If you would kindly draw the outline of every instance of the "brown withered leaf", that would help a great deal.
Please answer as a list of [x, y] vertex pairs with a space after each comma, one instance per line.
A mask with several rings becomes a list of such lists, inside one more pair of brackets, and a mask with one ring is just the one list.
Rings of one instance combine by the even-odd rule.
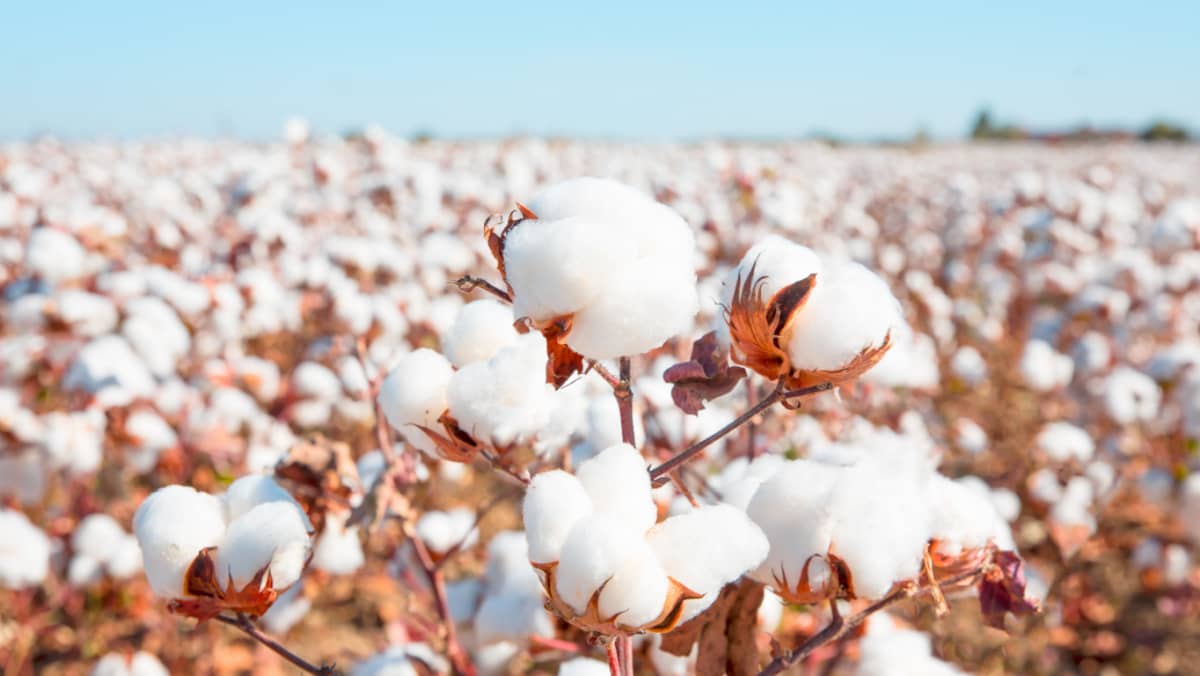
[[318, 533], [323, 531], [326, 514], [330, 511], [345, 511], [350, 509], [350, 503], [353, 496], [362, 494], [363, 488], [348, 444], [328, 440], [320, 435], [314, 435], [293, 445], [275, 467], [275, 477], [303, 507]]
[[1026, 581], [1023, 568], [1025, 563], [1012, 551], [997, 551], [994, 556], [993, 565], [980, 580], [978, 588], [981, 611], [987, 624], [996, 628], [1003, 629], [1004, 616], [1011, 612], [1015, 617], [1039, 612], [1039, 603], [1026, 595]]
[[757, 612], [763, 597], [763, 586], [749, 579], [745, 579], [735, 584], [727, 585], [709, 608], [663, 637], [661, 646], [663, 650], [674, 655], [687, 656], [695, 645], [699, 645], [696, 668], [696, 674], [727, 673], [735, 676], [758, 673], [760, 666], [756, 640], [757, 624]]
[[693, 343], [690, 360], [674, 365], [665, 371], [663, 377], [666, 382], [672, 384], [672, 397], [676, 405], [686, 413], [695, 415], [704, 408], [704, 403], [728, 393], [748, 374], [744, 368], [730, 365], [728, 352], [720, 344], [714, 331], [706, 334]]

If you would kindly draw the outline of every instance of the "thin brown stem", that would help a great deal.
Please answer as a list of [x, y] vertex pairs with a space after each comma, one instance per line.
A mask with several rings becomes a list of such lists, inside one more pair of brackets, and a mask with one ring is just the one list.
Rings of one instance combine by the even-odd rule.
[[596, 372], [607, 383], [615, 390], [619, 387], [620, 383], [619, 378], [600, 362], [596, 360], [587, 360], [587, 369]]
[[436, 607], [446, 634], [446, 650], [456, 672], [465, 676], [475, 676], [475, 668], [466, 652], [458, 641], [455, 625], [450, 609], [442, 572], [435, 564], [428, 548], [422, 539], [414, 536], [410, 539], [419, 562], [426, 574], [434, 595]]
[[237, 628], [259, 643], [263, 645], [306, 673], [322, 676], [333, 676], [339, 673], [333, 665], [314, 665], [293, 653], [281, 644], [261, 632], [247, 616], [239, 613], [236, 618], [221, 615], [217, 615], [214, 619], [224, 624]]
[[620, 419], [622, 441], [636, 447], [633, 418], [631, 376], [631, 361], [629, 357], [620, 357], [619, 362], [619, 381], [614, 391], [614, 395], [617, 401]]
[[455, 286], [463, 293], [468, 293], [477, 289], [481, 289], [507, 303], [513, 302], [510, 295], [490, 282], [484, 279], [472, 276], [464, 276], [454, 281]]

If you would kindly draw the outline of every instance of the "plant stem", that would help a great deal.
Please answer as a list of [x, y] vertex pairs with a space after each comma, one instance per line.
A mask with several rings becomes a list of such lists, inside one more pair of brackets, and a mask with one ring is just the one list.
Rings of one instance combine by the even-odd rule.
[[619, 380], [617, 385], [614, 389], [614, 395], [617, 401], [620, 418], [622, 441], [636, 447], [633, 419], [631, 379], [631, 361], [629, 357], [620, 357], [619, 362]]
[[619, 648], [615, 639], [606, 644], [606, 652], [608, 664], [610, 671], [610, 676], [623, 676], [622, 671], [622, 662], [619, 653]]
[[281, 644], [261, 632], [247, 616], [239, 613], [236, 618], [218, 615], [213, 619], [238, 629], [279, 655], [298, 668], [307, 673], [319, 676], [333, 676], [340, 673], [331, 665], [316, 666], [293, 653]]
[[464, 276], [454, 281], [455, 286], [463, 293], [468, 293], [477, 289], [481, 289], [498, 298], [507, 303], [511, 304], [512, 300], [508, 293], [486, 280], [481, 278], [470, 276]]
[[442, 572], [434, 563], [430, 552], [422, 539], [414, 535], [410, 539], [419, 561], [426, 574], [434, 595], [436, 607], [446, 633], [446, 650], [456, 672], [465, 676], [474, 676], [476, 670], [458, 640], [454, 621], [450, 610]]
[[660, 477], [689, 461], [703, 450], [749, 421], [766, 409], [781, 401], [808, 396], [832, 389], [832, 384], [828, 382], [796, 390], [784, 391], [778, 387], [728, 424], [704, 439], [694, 444], [651, 470], [650, 475], [656, 486], [666, 481]]
[[634, 676], [635, 672], [633, 658], [633, 649], [631, 637], [623, 634], [617, 638], [618, 647], [622, 660], [622, 668], [625, 676]]

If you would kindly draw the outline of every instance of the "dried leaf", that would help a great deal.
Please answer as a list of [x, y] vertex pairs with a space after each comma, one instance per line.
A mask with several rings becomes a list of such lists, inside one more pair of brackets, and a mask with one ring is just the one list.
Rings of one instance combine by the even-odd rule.
[[583, 371], [583, 356], [573, 350], [566, 344], [565, 340], [571, 329], [572, 316], [566, 315], [538, 324], [526, 317], [517, 320], [513, 325], [518, 332], [524, 334], [531, 330], [539, 330], [546, 340], [547, 352], [546, 380], [557, 389], [562, 387], [573, 375]]
[[993, 566], [983, 575], [978, 587], [981, 610], [985, 621], [991, 626], [1002, 629], [1005, 615], [1011, 612], [1015, 617], [1039, 612], [1039, 606], [1036, 600], [1026, 596], [1026, 582], [1023, 569], [1024, 563], [1013, 551], [999, 551], [994, 554]]
[[720, 397], [732, 390], [740, 380], [746, 377], [746, 370], [738, 366], [730, 366], [728, 352], [720, 346], [715, 332], [709, 332], [693, 343], [690, 360], [675, 365], [667, 369], [663, 376], [666, 382], [673, 384], [672, 397], [676, 405], [685, 412], [694, 415], [704, 408], [704, 402]]
[[434, 443], [442, 457], [453, 462], [470, 462], [480, 450], [480, 444], [460, 427], [454, 419], [446, 412], [440, 416], [439, 420], [447, 434], [444, 435], [433, 429], [422, 425], [413, 425], [429, 437]]
[[763, 586], [748, 579], [744, 579], [738, 583], [726, 586], [712, 605], [700, 614], [663, 636], [661, 648], [671, 654], [682, 656], [690, 654], [693, 646], [699, 644], [696, 673], [726, 673], [738, 676], [742, 674], [756, 674], [759, 669], [759, 658], [756, 640], [757, 626], [757, 611], [762, 602]]
[[285, 456], [276, 466], [275, 476], [288, 490], [302, 506], [318, 532], [322, 531], [328, 511], [348, 511], [353, 496], [362, 494], [363, 490], [350, 447], [345, 443], [329, 441], [319, 434], [293, 445]]

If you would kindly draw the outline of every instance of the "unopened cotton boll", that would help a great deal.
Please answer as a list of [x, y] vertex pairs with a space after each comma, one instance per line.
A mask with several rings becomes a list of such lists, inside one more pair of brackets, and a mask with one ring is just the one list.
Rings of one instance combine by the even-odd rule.
[[526, 491], [522, 511], [530, 562], [537, 564], [547, 564], [559, 560], [564, 543], [574, 527], [580, 520], [593, 512], [592, 502], [583, 485], [577, 477], [560, 470], [553, 470], [535, 475]]
[[546, 382], [546, 341], [540, 333], [531, 332], [518, 337], [512, 344], [501, 349], [489, 359], [469, 364], [453, 374], [447, 388], [447, 399], [450, 412], [462, 429], [476, 438], [502, 447], [528, 440], [549, 423], [554, 388]]
[[183, 597], [184, 577], [193, 560], [202, 549], [219, 545], [224, 535], [226, 527], [221, 502], [215, 497], [186, 486], [173, 485], [159, 489], [150, 495], [139, 507], [134, 517], [134, 531], [143, 554], [143, 566], [152, 589], [158, 596], [168, 599]]
[[638, 451], [628, 444], [618, 444], [602, 451], [579, 466], [576, 475], [590, 498], [594, 511], [612, 517], [638, 533], [643, 533], [655, 524], [657, 516], [657, 509], [653, 501], [647, 463]]
[[449, 361], [439, 353], [422, 348], [403, 356], [383, 381], [378, 396], [380, 405], [390, 425], [417, 448], [432, 455], [436, 455], [436, 448], [431, 440], [422, 432], [413, 426], [418, 425], [433, 428], [438, 425], [438, 419], [447, 408], [447, 388], [453, 374], [453, 369]]
[[229, 523], [228, 531], [217, 549], [216, 564], [217, 579], [222, 585], [229, 584], [239, 590], [245, 588], [261, 570], [269, 574], [273, 588], [281, 591], [298, 580], [308, 559], [311, 546], [311, 527], [306, 516], [297, 506], [281, 501], [260, 503]]
[[451, 327], [442, 340], [442, 348], [445, 355], [456, 367], [461, 368], [468, 364], [489, 359], [501, 349], [517, 340], [518, 334], [513, 327], [514, 317], [511, 307], [494, 300], [484, 299], [471, 302], [463, 306]]
[[40, 585], [48, 573], [51, 550], [51, 542], [44, 532], [32, 524], [23, 513], [11, 510], [0, 508], [0, 588], [19, 589]]

